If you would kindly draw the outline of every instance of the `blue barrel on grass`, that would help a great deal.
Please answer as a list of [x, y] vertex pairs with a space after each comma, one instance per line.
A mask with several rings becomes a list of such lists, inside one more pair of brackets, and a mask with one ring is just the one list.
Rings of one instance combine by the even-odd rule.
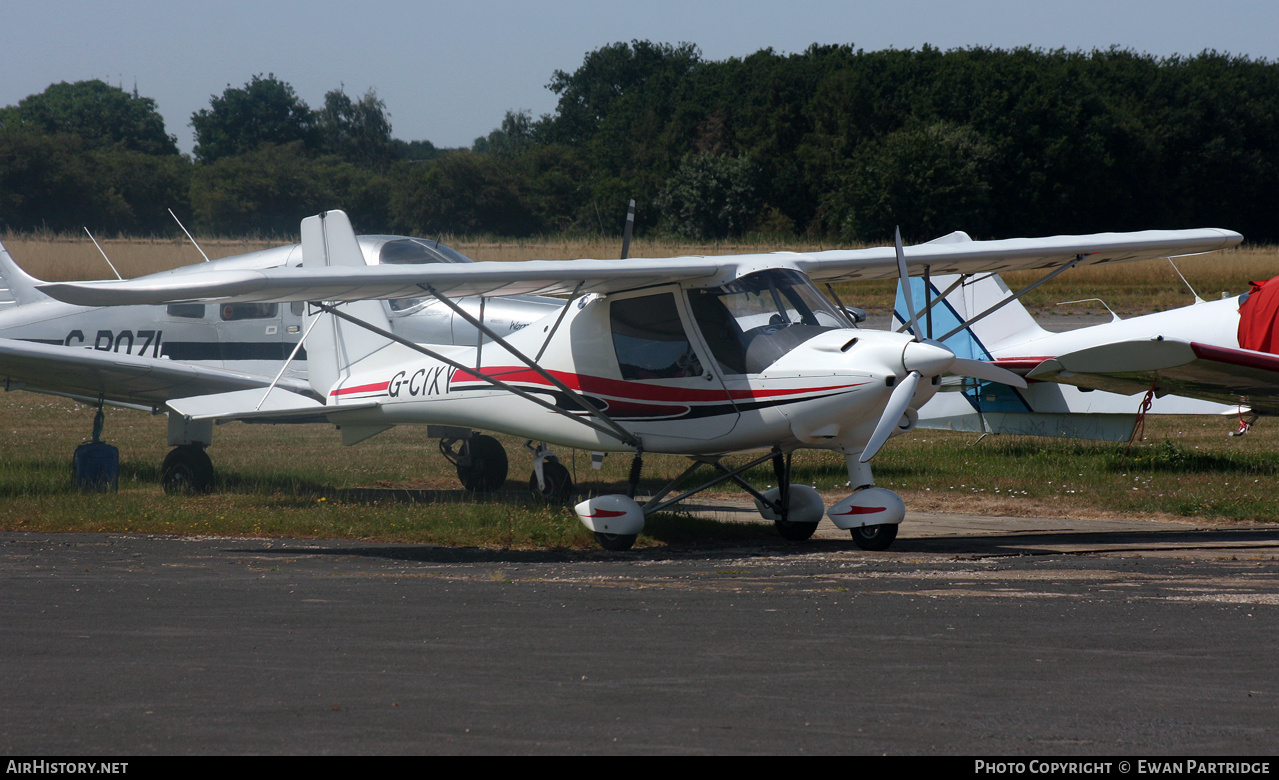
[[100, 441], [82, 443], [76, 448], [73, 458], [73, 479], [76, 486], [86, 492], [117, 492], [119, 475], [119, 452], [117, 447]]

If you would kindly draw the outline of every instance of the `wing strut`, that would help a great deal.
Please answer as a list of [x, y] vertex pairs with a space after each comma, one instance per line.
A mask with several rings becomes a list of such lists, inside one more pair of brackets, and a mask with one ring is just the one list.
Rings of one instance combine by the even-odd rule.
[[267, 389], [262, 398], [255, 407], [255, 411], [260, 410], [262, 405], [266, 400], [270, 393], [275, 388], [285, 372], [296, 356], [305, 342], [311, 331], [319, 321], [319, 317], [315, 317], [311, 322], [291, 352], [288, 358]]
[[535, 361], [540, 360], [551, 339], [557, 331], [559, 326], [568, 310], [570, 305], [578, 296], [585, 282], [579, 282], [572, 293], [566, 301], [561, 311], [534, 359]]
[[504, 339], [451, 300], [436, 290], [430, 284], [420, 284], [421, 288], [442, 302], [471, 325], [500, 345], [540, 376], [553, 384], [564, 393], [585, 412], [596, 417], [619, 434], [622, 441], [630, 446], [639, 447], [636, 437], [609, 417], [597, 409], [578, 393], [542, 367], [534, 360], [529, 358], [512, 346]]
[[[598, 411], [592, 409], [592, 413], [610, 423], [616, 430], [577, 416], [538, 397], [534, 394], [485, 374], [473, 367], [464, 365], [425, 347], [345, 313], [330, 305], [322, 302], [310, 302], [316, 308], [446, 364], [474, 376], [478, 379], [520, 397], [557, 414], [617, 439], [627, 446], [640, 449], [638, 438], [634, 436]], [[341, 411], [339, 406], [331, 411]]]
[[[721, 462], [721, 457], [700, 457], [695, 459], [694, 463], [642, 506], [643, 511], [646, 516], [675, 504], [688, 497], [727, 480], [732, 480], [753, 496], [780, 513], [782, 504], [766, 498], [742, 479], [739, 474], [771, 459], [778, 454], [778, 450], [773, 450], [734, 469], [730, 469]], [[663, 500], [679, 482], [700, 468], [704, 464], [709, 464], [720, 470], [722, 474], [704, 484], [670, 499]]]
[[1055, 269], [1035, 282], [1025, 287], [1015, 294], [1003, 300], [979, 314], [960, 324], [937, 340], [944, 342], [947, 339], [996, 311], [1061, 273], [1073, 267], [1085, 258], [1086, 254], [1078, 254], [1073, 260]]
[[[931, 322], [931, 311], [938, 303], [942, 301], [959, 286], [969, 280], [974, 274], [963, 274], [944, 291], [940, 293], [938, 297], [932, 299], [919, 314], [928, 316]], [[909, 322], [904, 322], [894, 332], [900, 333], [905, 331], [909, 326]], [[928, 285], [925, 290], [930, 290], [932, 285]]]

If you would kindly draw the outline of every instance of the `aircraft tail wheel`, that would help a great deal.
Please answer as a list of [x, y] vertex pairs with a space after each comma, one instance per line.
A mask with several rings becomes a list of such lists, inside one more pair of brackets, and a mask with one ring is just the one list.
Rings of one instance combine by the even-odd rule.
[[774, 522], [776, 529], [783, 538], [789, 541], [805, 541], [812, 537], [818, 527], [818, 523], [803, 523], [777, 519]]
[[888, 549], [897, 536], [898, 524], [881, 524], [877, 525], [863, 526], [850, 529], [851, 535], [854, 541], [861, 549], [869, 551], [880, 551]]
[[500, 442], [492, 437], [484, 435], [474, 435], [465, 443], [468, 465], [464, 465], [459, 461], [456, 467], [458, 477], [465, 489], [475, 492], [485, 492], [499, 489], [504, 485], [508, 472], [508, 460], [504, 449]]
[[596, 532], [595, 537], [600, 546], [606, 550], [613, 551], [625, 551], [631, 549], [637, 538], [637, 534], [615, 534]]
[[211, 492], [214, 480], [214, 470], [210, 459], [202, 447], [195, 445], [183, 445], [172, 450], [163, 461], [161, 472], [162, 485], [166, 494], [173, 495], [191, 495]]
[[540, 487], [536, 472], [530, 478], [530, 490], [535, 498], [551, 504], [563, 505], [568, 503], [573, 493], [573, 484], [568, 469], [559, 462], [547, 459], [543, 464], [543, 474], [545, 481], [545, 487]]

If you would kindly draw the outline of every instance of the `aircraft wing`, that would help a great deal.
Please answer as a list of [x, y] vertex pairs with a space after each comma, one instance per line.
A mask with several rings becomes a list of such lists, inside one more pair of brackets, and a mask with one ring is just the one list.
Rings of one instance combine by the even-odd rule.
[[[74, 347], [43, 344], [0, 338], [0, 378], [8, 390], [22, 389], [70, 397], [95, 403], [100, 397], [109, 403], [151, 409], [163, 407], [166, 401], [179, 398], [240, 390], [263, 389], [270, 385], [270, 377], [161, 359]], [[313, 396], [309, 384], [285, 378], [276, 386], [297, 393]]]
[[[468, 264], [392, 265], [366, 266], [362, 258], [317, 267], [197, 271], [177, 277], [91, 282], [42, 284], [40, 290], [62, 301], [85, 306], [152, 304], [214, 299], [246, 301], [342, 301], [423, 297], [426, 287], [448, 296], [491, 296], [525, 294], [606, 293], [676, 282], [713, 287], [754, 271], [769, 268], [794, 268], [819, 281], [895, 278], [898, 274], [893, 247], [864, 249], [654, 259], [486, 262]], [[974, 241], [961, 234], [904, 249], [911, 273], [968, 273], [1057, 268], [1078, 258], [1084, 265], [1203, 253], [1237, 245], [1243, 238], [1237, 233], [1219, 228]], [[341, 212], [327, 212], [330, 234], [353, 232]], [[333, 239], [329, 246], [340, 247], [343, 243]]]
[[1043, 360], [1026, 374], [1027, 379], [1040, 379], [1129, 395], [1150, 390], [1153, 386], [1158, 397], [1169, 394], [1229, 404], [1242, 403], [1255, 411], [1270, 414], [1279, 413], [1279, 355], [1171, 339], [1116, 342], [1089, 348]]

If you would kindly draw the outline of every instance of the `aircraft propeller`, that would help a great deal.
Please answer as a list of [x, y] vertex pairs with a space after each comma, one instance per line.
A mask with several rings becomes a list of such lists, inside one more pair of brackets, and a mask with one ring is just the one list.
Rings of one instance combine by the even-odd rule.
[[906, 292], [905, 299], [912, 338], [903, 351], [902, 364], [907, 373], [895, 386], [880, 418], [859, 459], [862, 463], [868, 462], [881, 448], [910, 407], [910, 403], [923, 376], [934, 377], [946, 372], [1024, 388], [1027, 386], [1023, 378], [1007, 370], [983, 361], [957, 357], [949, 347], [938, 341], [920, 338], [917, 315], [909, 285], [909, 274], [899, 227], [895, 233], [895, 246], [900, 284]]

